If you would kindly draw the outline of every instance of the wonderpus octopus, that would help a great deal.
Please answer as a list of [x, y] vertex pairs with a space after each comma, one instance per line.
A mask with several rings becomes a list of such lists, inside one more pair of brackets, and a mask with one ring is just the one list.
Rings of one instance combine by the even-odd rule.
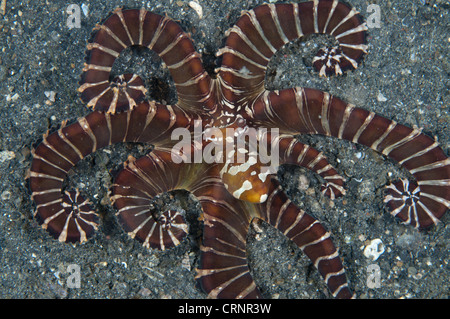
[[[165, 249], [178, 245], [189, 232], [183, 209], [171, 209], [158, 213], [150, 209], [151, 199], [160, 194], [181, 188], [190, 192], [200, 201], [203, 213], [203, 235], [200, 260], [196, 277], [204, 291], [212, 298], [256, 298], [261, 296], [249, 270], [246, 251], [246, 235], [253, 220], [262, 219], [277, 229], [296, 244], [310, 258], [335, 298], [349, 298], [353, 296], [339, 255], [328, 232], [320, 222], [294, 204], [283, 191], [275, 173], [278, 165], [293, 164], [309, 169], [320, 176], [323, 182], [322, 193], [332, 199], [345, 195], [344, 179], [321, 152], [298, 141], [295, 134], [317, 134], [336, 137], [364, 145], [391, 158], [407, 169], [415, 181], [401, 180], [388, 185], [384, 202], [390, 212], [404, 223], [420, 229], [437, 224], [450, 205], [450, 161], [435, 139], [428, 137], [417, 128], [410, 128], [345, 102], [327, 93], [314, 89], [298, 87], [273, 91], [265, 89], [265, 73], [272, 56], [287, 43], [311, 34], [333, 35], [338, 44], [318, 51], [312, 63], [321, 76], [337, 75], [357, 67], [367, 50], [366, 35], [367, 27], [356, 10], [338, 0], [317, 0], [307, 2], [287, 4], [265, 4], [243, 13], [234, 26], [227, 30], [225, 46], [218, 51], [221, 63], [212, 76], [206, 72], [189, 36], [172, 19], [142, 9], [116, 10], [101, 24], [95, 27], [92, 39], [87, 46], [87, 56], [79, 88], [81, 99], [94, 111], [69, 125], [65, 123], [56, 131], [44, 135], [42, 141], [34, 150], [28, 181], [36, 207], [35, 216], [44, 229], [61, 242], [86, 242], [98, 227], [99, 217], [91, 203], [76, 190], [65, 190], [63, 184], [69, 171], [86, 156], [106, 146], [121, 142], [135, 142], [153, 144], [155, 149], [138, 160], [130, 156], [114, 179], [110, 195], [120, 223], [129, 236], [138, 240], [146, 247]], [[144, 47], [156, 52], [168, 68], [175, 84], [178, 101], [175, 105], [164, 105], [147, 99], [143, 80], [137, 74], [126, 74], [110, 79], [113, 63], [123, 50], [132, 46]], [[268, 170], [262, 157], [249, 146], [256, 141], [272, 151], [270, 158], [277, 164], [275, 170]], [[178, 129], [187, 132], [191, 142], [180, 145]], [[209, 150], [213, 160], [198, 159], [198, 150]]]

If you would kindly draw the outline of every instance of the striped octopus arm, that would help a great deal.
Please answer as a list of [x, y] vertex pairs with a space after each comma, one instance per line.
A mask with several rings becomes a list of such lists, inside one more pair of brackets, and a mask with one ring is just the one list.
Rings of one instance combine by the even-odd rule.
[[222, 92], [224, 104], [229, 105], [237, 104], [243, 106], [265, 92], [264, 79], [268, 64], [272, 56], [284, 45], [296, 39], [300, 39], [311, 34], [328, 34], [334, 37], [339, 45], [323, 48], [319, 50], [313, 61], [314, 66], [321, 76], [340, 74], [347, 70], [356, 68], [366, 52], [366, 33], [367, 27], [356, 10], [344, 3], [334, 0], [316, 0], [306, 2], [287, 4], [265, 4], [245, 12], [233, 27], [226, 32], [227, 37], [225, 45], [217, 54], [222, 56], [222, 64], [219, 70], [219, 80], [223, 85]]
[[164, 148], [157, 148], [150, 153], [138, 159], [131, 157], [125, 162], [122, 170], [116, 176], [111, 191], [111, 198], [117, 211], [119, 222], [130, 237], [138, 240], [147, 248], [154, 248], [162, 250], [176, 246], [188, 235], [188, 224], [186, 223], [184, 210], [169, 207], [160, 213], [151, 208], [151, 204], [154, 197], [163, 193], [179, 189], [189, 189], [191, 184], [195, 183], [197, 179], [201, 177], [203, 172], [206, 168], [200, 164], [186, 164], [181, 157]]
[[197, 110], [212, 107], [213, 95], [210, 78], [203, 67], [200, 55], [195, 51], [192, 41], [179, 25], [168, 17], [149, 12], [144, 9], [133, 9], [123, 10], [119, 7], [101, 24], [95, 27], [91, 42], [87, 46], [87, 56], [78, 90], [81, 94], [81, 99], [90, 107], [96, 110], [112, 113], [133, 109], [140, 100], [144, 99], [146, 91], [143, 80], [136, 74], [119, 75], [110, 82], [110, 74], [114, 62], [123, 50], [132, 46], [137, 46], [147, 48], [153, 51], [162, 59], [169, 70], [175, 84], [179, 100], [179, 104], [186, 109]]
[[[270, 133], [261, 135], [260, 139], [260, 143], [268, 148], [277, 149], [279, 154], [279, 165], [286, 164], [296, 165], [310, 170], [320, 176], [324, 181], [321, 186], [321, 193], [333, 200], [338, 197], [345, 195], [346, 191], [344, 187], [345, 180], [329, 162], [324, 153], [319, 151], [314, 148], [299, 141], [291, 135], [280, 135], [274, 136]], [[278, 167], [274, 167], [274, 169], [278, 169]]]
[[233, 197], [224, 186], [215, 167], [210, 175], [192, 188], [192, 192], [198, 199], [202, 205], [204, 226], [200, 260], [196, 278], [202, 288], [210, 298], [252, 298], [261, 298], [260, 293], [252, 277], [248, 266], [246, 244], [248, 230], [252, 219], [257, 216], [255, 204], [239, 200]]
[[315, 89], [295, 88], [281, 91], [268, 93], [267, 98], [255, 101], [251, 108], [252, 119], [257, 122], [270, 117], [271, 121], [278, 123], [280, 128], [293, 134], [297, 133], [318, 134], [340, 138], [369, 147], [378, 152], [393, 159], [410, 172], [416, 181], [402, 180], [387, 186], [387, 195], [384, 200], [392, 215], [396, 216], [405, 223], [417, 228], [425, 228], [438, 223], [439, 219], [444, 215], [450, 206], [450, 161], [436, 140], [424, 134], [417, 128], [410, 128], [343, 101], [327, 93]]
[[342, 263], [338, 252], [332, 241], [330, 232], [326, 230], [320, 222], [296, 206], [287, 196], [283, 191], [281, 186], [277, 180], [272, 178], [272, 183], [267, 201], [261, 205], [260, 210], [261, 218], [279, 230], [299, 247], [312, 262], [324, 280], [333, 296], [336, 298], [352, 298], [353, 296], [350, 290]]
[[204, 291], [212, 298], [260, 298], [261, 295], [252, 278], [247, 261], [246, 247], [248, 230], [251, 222], [256, 218], [264, 220], [280, 231], [297, 245], [312, 262], [324, 279], [333, 296], [340, 298], [349, 298], [353, 296], [348, 286], [344, 268], [337, 251], [330, 237], [330, 233], [323, 227], [321, 223], [300, 209], [288, 199], [276, 179], [271, 179], [267, 201], [261, 204], [238, 200], [229, 193], [217, 176], [211, 176], [200, 183], [192, 190], [200, 201], [203, 210], [204, 228], [203, 242], [201, 248], [202, 253], [196, 277]]
[[36, 205], [35, 216], [42, 227], [61, 242], [84, 242], [93, 235], [98, 226], [98, 215], [93, 208], [90, 202], [83, 197], [78, 190], [70, 191], [63, 190], [63, 184], [69, 171], [81, 160], [90, 154], [106, 146], [121, 142], [137, 142], [152, 143], [156, 145], [167, 143], [173, 130], [178, 127], [190, 128], [193, 117], [176, 106], [170, 108], [154, 103], [143, 102], [137, 105], [132, 111], [113, 114], [98, 112], [93, 112], [69, 125], [64, 124], [56, 132], [44, 134], [42, 141], [32, 152], [33, 158], [28, 176], [28, 183], [32, 194], [32, 198]]
[[188, 226], [181, 211], [176, 211], [172, 209], [161, 212], [151, 212], [150, 205], [152, 198], [158, 194], [176, 189], [183, 189], [192, 193], [200, 202], [202, 209], [202, 218], [204, 226], [200, 260], [196, 278], [204, 291], [212, 298], [259, 298], [260, 294], [252, 278], [247, 262], [246, 246], [247, 234], [252, 218], [260, 216], [258, 206], [234, 198], [224, 186], [219, 174], [219, 165], [210, 165], [190, 163], [174, 163], [170, 150], [157, 149], [147, 155], [137, 160], [130, 158], [116, 177], [112, 189], [112, 197], [121, 224], [131, 237], [141, 241], [146, 248], [168, 249], [179, 244], [188, 233]]
[[[28, 176], [32, 197], [36, 204], [35, 215], [42, 227], [48, 230], [54, 237], [63, 242], [85, 242], [94, 232], [98, 225], [98, 215], [93, 209], [91, 204], [81, 196], [78, 190], [72, 191], [63, 191], [63, 183], [69, 171], [81, 160], [98, 149], [120, 142], [139, 142], [167, 146], [171, 144], [170, 138], [173, 130], [179, 127], [192, 128], [193, 121], [200, 118], [199, 114], [213, 97], [209, 78], [203, 68], [200, 57], [195, 51], [191, 40], [180, 28], [177, 24], [168, 18], [142, 10], [126, 10], [116, 9], [104, 23], [96, 26], [92, 41], [87, 46], [87, 62], [83, 71], [80, 89], [82, 100], [96, 110], [85, 117], [80, 118], [70, 125], [63, 124], [56, 132], [44, 134], [42, 141], [33, 151], [33, 159]], [[112, 65], [122, 50], [133, 45], [143, 46], [155, 51], [163, 60], [171, 72], [178, 93], [179, 103], [175, 105], [163, 105], [153, 102], [138, 102], [144, 98], [143, 81], [136, 75], [123, 75], [110, 82], [109, 77]]]
[[221, 96], [226, 106], [230, 105], [239, 110], [249, 123], [258, 126], [278, 127], [282, 133], [293, 134], [320, 134], [349, 140], [369, 147], [397, 161], [408, 170], [416, 180], [412, 182], [404, 180], [389, 185], [385, 201], [392, 214], [398, 217], [405, 223], [418, 228], [424, 228], [437, 223], [450, 206], [450, 167], [448, 158], [435, 140], [423, 134], [416, 128], [409, 128], [343, 101], [327, 93], [312, 89], [296, 88], [279, 91], [269, 91], [264, 89], [264, 78], [268, 63], [275, 52], [288, 42], [313, 33], [325, 33], [334, 36], [339, 46], [319, 50], [313, 62], [320, 75], [339, 74], [346, 70], [356, 68], [366, 52], [366, 35], [367, 27], [356, 10], [336, 0], [315, 0], [296, 4], [265, 4], [245, 13], [229, 31], [225, 47], [219, 51], [222, 56], [222, 65], [219, 70], [219, 80], [223, 85]]

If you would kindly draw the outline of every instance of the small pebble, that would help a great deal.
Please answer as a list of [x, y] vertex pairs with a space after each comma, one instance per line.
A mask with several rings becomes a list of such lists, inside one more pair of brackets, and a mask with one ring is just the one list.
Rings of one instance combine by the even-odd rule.
[[194, 9], [201, 20], [203, 17], [203, 10], [200, 4], [196, 1], [191, 1], [190, 0], [189, 5], [192, 9]]
[[377, 238], [369, 242], [369, 244], [365, 247], [364, 251], [364, 255], [368, 258], [370, 258], [374, 261], [378, 259], [380, 255], [384, 253], [385, 250], [384, 245], [381, 240]]
[[109, 264], [105, 261], [100, 262], [96, 263], [95, 262], [94, 266], [99, 268], [103, 268], [107, 266]]
[[151, 295], [151, 291], [147, 288], [142, 288], [139, 292], [139, 294], [143, 297], [149, 297]]
[[380, 91], [378, 95], [377, 94], [377, 99], [379, 102], [383, 102], [387, 101], [387, 99]]
[[56, 102], [55, 101], [56, 92], [54, 91], [44, 91], [45, 96], [52, 102]]
[[181, 262], [181, 266], [189, 271], [191, 270], [191, 267], [189, 255], [186, 253], [183, 258]]
[[304, 191], [304, 190], [308, 189], [310, 183], [308, 178], [304, 175], [300, 175], [299, 178], [299, 189]]
[[81, 6], [81, 8], [83, 12], [84, 16], [86, 16], [87, 17], [89, 13], [89, 5], [87, 5], [83, 3]]
[[15, 158], [15, 153], [13, 151], [9, 151], [5, 150], [6, 151], [0, 151], [0, 163], [2, 163], [8, 161], [9, 161]]
[[11, 197], [11, 192], [7, 190], [3, 192], [0, 197], [2, 199], [0, 200], [6, 201], [10, 199]]
[[8, 102], [15, 101], [19, 98], [19, 94], [17, 93], [16, 93], [12, 95], [10, 94], [6, 95], [6, 101]]

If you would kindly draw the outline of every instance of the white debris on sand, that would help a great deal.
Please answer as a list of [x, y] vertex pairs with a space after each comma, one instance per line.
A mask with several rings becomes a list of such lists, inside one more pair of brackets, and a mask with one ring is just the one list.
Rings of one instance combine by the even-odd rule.
[[384, 253], [385, 249], [382, 240], [378, 238], [371, 241], [370, 242], [364, 249], [364, 254], [367, 258], [371, 258], [374, 261], [378, 259], [380, 255]]
[[15, 158], [15, 153], [13, 151], [9, 151], [5, 150], [6, 151], [0, 151], [0, 163], [2, 163], [11, 160]]
[[201, 5], [196, 1], [190, 1], [189, 4], [190, 7], [196, 12], [200, 19], [204, 18], [203, 17], [203, 9]]

